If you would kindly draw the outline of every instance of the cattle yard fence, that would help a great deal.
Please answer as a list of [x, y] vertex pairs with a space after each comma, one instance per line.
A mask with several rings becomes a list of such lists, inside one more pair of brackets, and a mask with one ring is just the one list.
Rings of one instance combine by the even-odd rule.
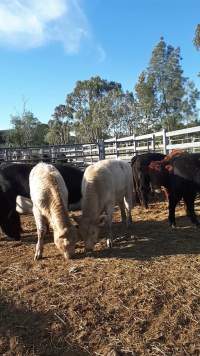
[[169, 153], [173, 149], [182, 149], [191, 152], [196, 152], [200, 151], [200, 126], [192, 127], [174, 131], [167, 131], [164, 129], [161, 131], [138, 136], [133, 135], [131, 136], [119, 138], [112, 138], [104, 140], [99, 140], [95, 143], [81, 144], [71, 144], [50, 146], [17, 148], [5, 147], [0, 148], [0, 161], [10, 161], [37, 162], [42, 160], [48, 162], [64, 162], [72, 164], [79, 167], [84, 167], [105, 158], [119, 158], [128, 161], [135, 155], [147, 152], [161, 152], [165, 154]]

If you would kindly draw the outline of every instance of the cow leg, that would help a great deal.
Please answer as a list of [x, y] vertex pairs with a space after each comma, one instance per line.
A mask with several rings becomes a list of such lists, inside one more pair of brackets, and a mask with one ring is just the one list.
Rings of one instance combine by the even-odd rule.
[[20, 234], [21, 230], [20, 219], [19, 214], [15, 211], [15, 207], [14, 209], [11, 209], [10, 212], [8, 212], [7, 216], [3, 217], [1, 224], [2, 231], [10, 238], [16, 240], [16, 241], [20, 240]]
[[38, 241], [36, 247], [34, 259], [37, 260], [41, 259], [42, 257], [44, 241], [44, 237], [46, 233], [47, 229], [46, 224], [46, 219], [43, 217], [38, 208], [34, 207], [33, 208], [33, 212], [35, 219], [37, 229]]
[[119, 204], [120, 209], [121, 213], [121, 218], [123, 223], [126, 223], [126, 215], [124, 203], [122, 200]]
[[148, 199], [146, 193], [142, 190], [144, 189], [140, 187], [139, 190], [139, 196], [141, 204], [141, 205], [147, 209], [148, 209]]
[[106, 240], [107, 246], [107, 247], [112, 248], [113, 246], [113, 242], [112, 225], [112, 218], [113, 212], [114, 208], [113, 210], [113, 205], [109, 205], [111, 206], [108, 206], [106, 210], [107, 218], [108, 234], [108, 236]]
[[169, 197], [169, 213], [168, 217], [169, 223], [171, 227], [176, 227], [175, 214], [175, 209], [178, 202], [180, 201], [181, 197], [181, 196], [177, 194], [178, 195], [172, 194], [170, 192]]
[[126, 224], [128, 228], [132, 223], [132, 217], [131, 213], [132, 203], [132, 194], [131, 190], [125, 195], [124, 200], [124, 202], [126, 214]]
[[186, 206], [186, 211], [187, 215], [190, 219], [192, 223], [198, 226], [199, 226], [199, 222], [195, 213], [194, 208], [194, 203], [196, 195], [196, 193], [191, 193], [190, 191], [190, 195], [188, 194], [184, 194], [183, 198]]

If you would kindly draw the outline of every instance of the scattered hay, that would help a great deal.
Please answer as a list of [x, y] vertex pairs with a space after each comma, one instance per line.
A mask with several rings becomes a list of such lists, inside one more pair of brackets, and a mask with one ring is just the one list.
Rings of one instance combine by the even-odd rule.
[[[190, 220], [181, 216], [185, 213], [181, 205], [177, 210], [177, 230], [172, 230], [168, 227], [166, 203], [153, 204], [148, 211], [138, 208], [133, 209], [134, 224], [129, 231], [119, 222], [119, 211], [115, 213], [114, 229], [116, 238], [112, 252], [106, 248], [105, 238], [101, 239], [97, 245], [93, 257], [85, 257], [82, 242], [77, 247], [76, 258], [66, 263], [55, 247], [51, 239], [47, 239], [44, 252], [44, 258], [38, 262], [33, 261], [36, 238], [36, 231], [33, 218], [29, 216], [22, 216], [24, 234], [21, 242], [9, 242], [2, 237], [0, 241], [0, 355], [54, 355], [79, 356], [90, 355], [94, 356], [183, 355], [200, 355], [200, 349], [200, 242], [199, 230], [190, 225]], [[102, 230], [101, 237], [105, 237], [106, 231]]]

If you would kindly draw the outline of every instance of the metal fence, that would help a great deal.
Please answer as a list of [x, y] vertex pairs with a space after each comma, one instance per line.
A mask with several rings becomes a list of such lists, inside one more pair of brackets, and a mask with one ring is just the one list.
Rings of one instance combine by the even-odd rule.
[[112, 138], [105, 140], [100, 140], [96, 143], [80, 144], [72, 144], [52, 146], [17, 148], [0, 148], [0, 161], [13, 161], [36, 162], [42, 160], [48, 162], [67, 162], [80, 167], [84, 167], [100, 159], [109, 158], [120, 158], [129, 161], [135, 155], [151, 151], [167, 153], [174, 149], [183, 149], [192, 152], [200, 151], [200, 126], [167, 132], [165, 129], [161, 131], [139, 136], [134, 135], [121, 138]]

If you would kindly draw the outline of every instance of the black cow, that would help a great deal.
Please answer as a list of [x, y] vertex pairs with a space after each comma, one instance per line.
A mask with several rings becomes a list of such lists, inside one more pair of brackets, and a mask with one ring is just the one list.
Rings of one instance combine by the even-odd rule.
[[132, 170], [133, 176], [133, 181], [134, 189], [135, 201], [138, 202], [146, 208], [148, 208], [148, 196], [150, 192], [150, 181], [149, 177], [148, 168], [149, 164], [153, 161], [159, 161], [164, 159], [165, 155], [160, 153], [147, 153], [136, 156], [134, 156], [131, 161]]
[[185, 205], [187, 214], [195, 225], [199, 225], [194, 209], [194, 202], [197, 194], [200, 190], [200, 154], [190, 154], [186, 153], [179, 156], [176, 156], [169, 160], [165, 160], [160, 162], [152, 162], [149, 166], [149, 176], [151, 184], [155, 190], [163, 185], [167, 190], [168, 194], [169, 206], [169, 213], [168, 218], [171, 227], [176, 226], [175, 217], [175, 209], [178, 202], [183, 198]]
[[[4, 233], [10, 237], [16, 240], [20, 240], [20, 232], [21, 230], [19, 214], [16, 211], [16, 199], [17, 195], [21, 195], [25, 197], [30, 198], [29, 182], [29, 176], [30, 172], [34, 165], [30, 164], [16, 163], [3, 163], [0, 167], [0, 225]], [[55, 164], [56, 167], [62, 175], [67, 187], [69, 195], [69, 204], [74, 204], [80, 201], [81, 197], [81, 185], [83, 174], [81, 170], [75, 167], [69, 165]]]

